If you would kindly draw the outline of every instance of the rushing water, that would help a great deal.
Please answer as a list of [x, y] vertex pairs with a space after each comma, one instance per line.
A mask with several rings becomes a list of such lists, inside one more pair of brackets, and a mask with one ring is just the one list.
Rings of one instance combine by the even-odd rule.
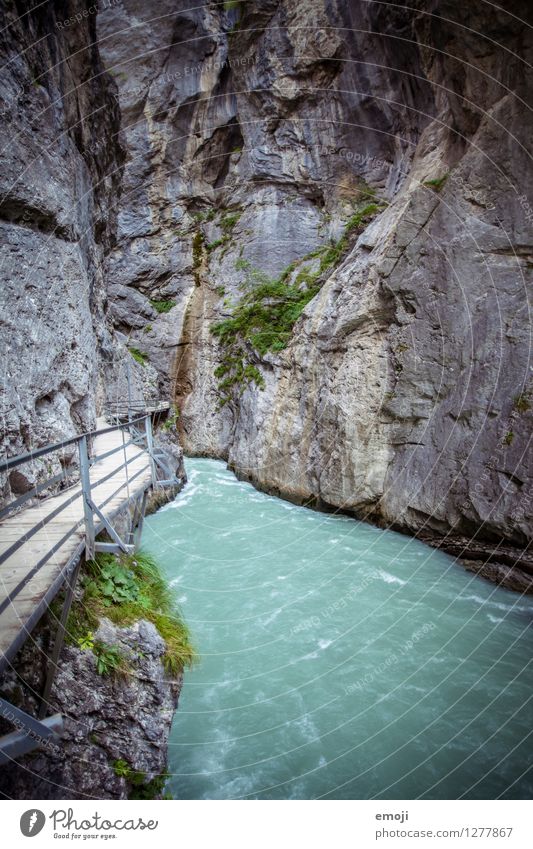
[[346, 517], [322, 514], [270, 497], [239, 481], [219, 461], [187, 460], [189, 483], [175, 500], [146, 521], [143, 548], [157, 555], [171, 579], [200, 656], [200, 663], [186, 677], [172, 731], [169, 756], [170, 792], [177, 798], [460, 798], [530, 797], [533, 791], [530, 735], [532, 723], [529, 665], [532, 654], [533, 600], [496, 587], [456, 566], [451, 558], [403, 535], [382, 531]]

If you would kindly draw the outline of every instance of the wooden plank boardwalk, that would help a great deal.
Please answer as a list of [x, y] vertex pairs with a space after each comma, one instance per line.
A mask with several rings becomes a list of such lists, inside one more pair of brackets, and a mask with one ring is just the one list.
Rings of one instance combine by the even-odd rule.
[[[4, 669], [35, 626], [85, 549], [84, 501], [81, 483], [70, 487], [62, 492], [0, 521], [0, 556], [4, 555], [23, 537], [23, 543], [10, 554], [0, 568], [0, 672]], [[90, 469], [91, 497], [108, 521], [151, 486], [153, 481], [150, 453], [141, 445], [131, 444], [129, 430], [121, 429], [94, 436], [93, 451], [95, 457], [112, 453], [95, 462]], [[103, 525], [95, 514], [94, 521], [97, 533]], [[98, 428], [107, 428], [107, 422], [99, 419]], [[57, 511], [55, 515], [44, 525], [45, 519]]]

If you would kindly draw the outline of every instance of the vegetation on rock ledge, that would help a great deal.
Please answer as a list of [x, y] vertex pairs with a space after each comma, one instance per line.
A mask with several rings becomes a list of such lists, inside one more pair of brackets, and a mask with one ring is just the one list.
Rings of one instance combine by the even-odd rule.
[[167, 313], [176, 305], [176, 301], [171, 299], [167, 300], [150, 300], [151, 305], [159, 314], [163, 314]]
[[[363, 228], [384, 207], [378, 203], [372, 202], [357, 210], [346, 223], [343, 234], [338, 241], [322, 246], [301, 259], [290, 264], [276, 280], [272, 280], [242, 259], [237, 262], [236, 269], [246, 271], [246, 279], [243, 285], [244, 294], [234, 306], [230, 317], [213, 325], [210, 330], [219, 340], [224, 351], [221, 363], [215, 370], [215, 376], [219, 379], [220, 405], [224, 405], [233, 399], [235, 391], [241, 392], [253, 382], [260, 388], [264, 388], [264, 380], [257, 366], [258, 359], [269, 352], [276, 353], [284, 349], [290, 340], [294, 327], [308, 303], [316, 296], [327, 273], [337, 265], [347, 251], [355, 233]], [[289, 282], [296, 268], [301, 268], [293, 280]], [[302, 265], [309, 260], [315, 260], [314, 264]]]
[[131, 800], [148, 800], [160, 798], [170, 774], [167, 771], [155, 776], [149, 781], [147, 774], [141, 771], [133, 769], [127, 761], [123, 759], [118, 759], [113, 762], [113, 769], [116, 775], [125, 779], [129, 786], [128, 798]]
[[443, 177], [427, 180], [423, 182], [424, 186], [433, 190], [438, 193], [442, 189], [448, 178], [448, 174], [447, 173], [442, 176]]
[[139, 350], [138, 348], [134, 347], [129, 347], [128, 349], [134, 360], [144, 367], [149, 359], [148, 354]]
[[[92, 635], [102, 617], [106, 617], [117, 626], [124, 627], [142, 619], [153, 623], [166, 644], [166, 650], [163, 659], [167, 672], [174, 675], [194, 662], [195, 654], [191, 644], [189, 632], [180, 615], [169, 587], [154, 559], [146, 554], [137, 552], [129, 555], [98, 554], [95, 560], [86, 564], [86, 570], [81, 582], [83, 596], [72, 608], [67, 625], [67, 633], [69, 641], [83, 648], [93, 650], [97, 658], [102, 657], [104, 666], [99, 671], [103, 674], [110, 674], [113, 670], [110, 648], [93, 641]], [[115, 657], [117, 671], [124, 671], [124, 666]]]

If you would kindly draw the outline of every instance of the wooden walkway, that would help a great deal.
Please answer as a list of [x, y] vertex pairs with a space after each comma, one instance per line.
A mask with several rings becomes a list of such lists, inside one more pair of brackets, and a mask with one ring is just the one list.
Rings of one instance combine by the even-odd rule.
[[[86, 546], [85, 506], [81, 482], [34, 506], [28, 507], [0, 522], [0, 557], [9, 554], [0, 567], [0, 672], [4, 669], [35, 626], [79, 559]], [[132, 443], [128, 429], [124, 428], [93, 436], [93, 454], [97, 459], [89, 470], [91, 499], [108, 521], [145, 492], [153, 484], [153, 461], [145, 446]], [[94, 518], [95, 531], [100, 532], [103, 524], [96, 511]], [[108, 428], [106, 421], [98, 420], [99, 428]]]

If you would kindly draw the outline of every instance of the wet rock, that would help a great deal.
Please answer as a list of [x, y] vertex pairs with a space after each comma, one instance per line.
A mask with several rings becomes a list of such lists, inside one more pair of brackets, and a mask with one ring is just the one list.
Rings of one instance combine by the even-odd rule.
[[[56, 744], [36, 750], [0, 771], [0, 791], [11, 798], [28, 799], [126, 799], [131, 788], [116, 762], [126, 762], [131, 770], [140, 773], [145, 784], [166, 771], [168, 737], [181, 686], [181, 675], [175, 680], [168, 677], [163, 666], [164, 642], [152, 623], [142, 621], [121, 629], [104, 618], [94, 636], [108, 646], [119, 648], [130, 668], [128, 676], [110, 677], [97, 674], [95, 654], [70, 646], [64, 647], [49, 702], [49, 713], [60, 712], [64, 718], [64, 734]], [[5, 697], [29, 713], [37, 712], [36, 696], [42, 689], [44, 670], [37, 646], [48, 638], [46, 630], [41, 630], [36, 647], [30, 640], [19, 654], [15, 662], [16, 671], [6, 675], [0, 684]]]

